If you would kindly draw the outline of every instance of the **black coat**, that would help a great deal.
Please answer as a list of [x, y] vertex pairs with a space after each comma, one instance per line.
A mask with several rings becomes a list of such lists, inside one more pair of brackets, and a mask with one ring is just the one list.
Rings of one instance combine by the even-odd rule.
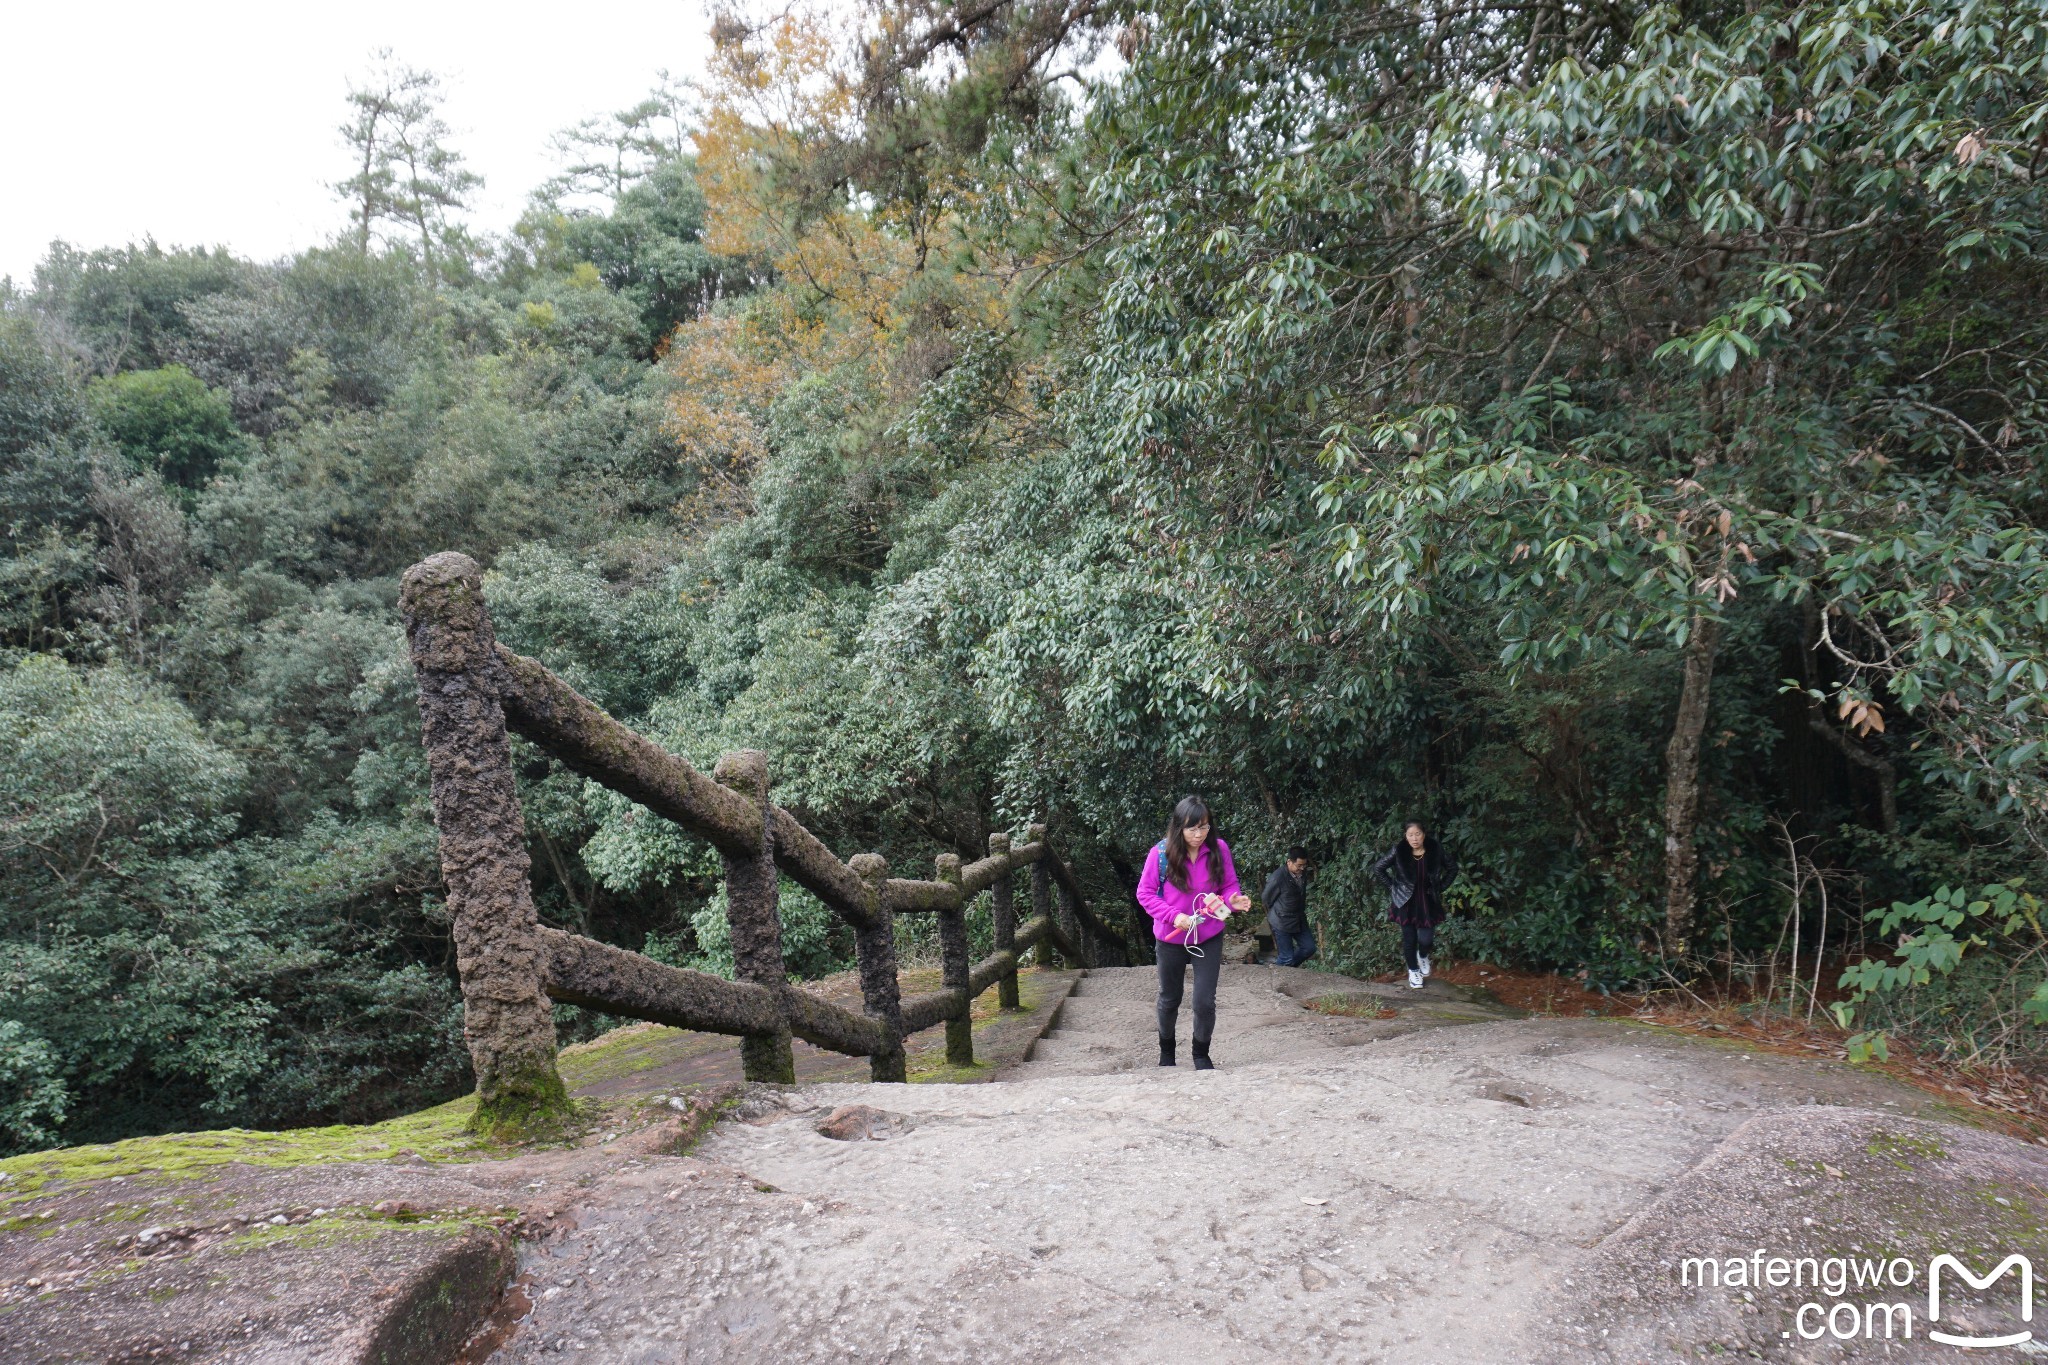
[[1414, 859], [1404, 837], [1372, 865], [1372, 870], [1389, 888], [1391, 900], [1389, 918], [1398, 923], [1416, 922], [1434, 925], [1444, 918], [1443, 893], [1457, 876], [1456, 862], [1432, 835], [1425, 835], [1424, 861], [1428, 869], [1428, 895], [1424, 900], [1426, 912], [1415, 906]]
[[1268, 913], [1269, 921], [1276, 929], [1292, 934], [1302, 934], [1308, 929], [1305, 906], [1305, 888], [1283, 865], [1269, 876], [1263, 888], [1262, 899]]

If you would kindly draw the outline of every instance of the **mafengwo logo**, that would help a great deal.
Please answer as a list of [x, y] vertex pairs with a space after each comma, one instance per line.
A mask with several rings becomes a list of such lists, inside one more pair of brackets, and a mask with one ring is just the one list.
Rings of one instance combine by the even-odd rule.
[[[1753, 1298], [1752, 1290], [1811, 1290], [1818, 1294], [1791, 1309], [1792, 1325], [1779, 1335], [1809, 1341], [1831, 1338], [1837, 1341], [1910, 1339], [1922, 1334], [1930, 1341], [1962, 1349], [2012, 1348], [2033, 1343], [2034, 1271], [2029, 1257], [2010, 1253], [1981, 1275], [1964, 1259], [1948, 1252], [1931, 1257], [1925, 1269], [1925, 1318], [1916, 1320], [1914, 1298], [1891, 1297], [1922, 1282], [1921, 1268], [1908, 1258], [1838, 1257], [1775, 1257], [1760, 1248], [1747, 1258], [1690, 1258], [1680, 1261], [1680, 1280], [1683, 1287], [1743, 1290], [1745, 1298]], [[1956, 1303], [1959, 1288], [1978, 1291], [1961, 1314]]]
[[2009, 1272], [2017, 1271], [2019, 1290], [2019, 1321], [2031, 1324], [2033, 1300], [2033, 1272], [2030, 1260], [2019, 1254], [2010, 1255], [1981, 1279], [1953, 1255], [1943, 1254], [1931, 1259], [1928, 1272], [1928, 1318], [1930, 1339], [1946, 1344], [1968, 1348], [2006, 1347], [2026, 1344], [2032, 1340], [2031, 1328], [2002, 1336], [1990, 1337], [1955, 1335], [1933, 1327], [1941, 1315], [1942, 1273], [1949, 1270], [1977, 1290], [1987, 1290]]

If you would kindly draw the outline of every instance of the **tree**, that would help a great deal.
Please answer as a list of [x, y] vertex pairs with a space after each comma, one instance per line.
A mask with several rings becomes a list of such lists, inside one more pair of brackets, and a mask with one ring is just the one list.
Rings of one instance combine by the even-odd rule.
[[1677, 665], [1663, 804], [1665, 950], [1683, 954], [1693, 930], [1702, 743], [1726, 621], [1756, 598], [1817, 606], [1830, 681], [1818, 690], [1862, 742], [1884, 723], [1877, 689], [1944, 738], [1933, 764], [1963, 783], [1991, 781], [2039, 841], [2041, 748], [2025, 736], [2048, 706], [2035, 454], [2045, 433], [2036, 394], [2048, 349], [2033, 241], [2044, 228], [2037, 138], [2045, 102], [2042, 5], [1795, 5], [1564, 13], [1510, 6], [1411, 11], [1195, 1], [1166, 7], [1094, 124], [1112, 168], [1096, 182], [1103, 210], [1134, 225], [1109, 245], [1092, 408], [1138, 485], [1194, 552], [1225, 559], [1271, 535], [1244, 494], [1318, 462], [1332, 473], [1318, 498], [1334, 566], [1366, 621], [1400, 639], [1447, 637], [1471, 614], [1494, 622], [1511, 679], [1576, 659], [1670, 648]]
[[696, 111], [689, 87], [662, 70], [650, 95], [628, 109], [586, 119], [554, 136], [554, 147], [567, 163], [560, 177], [543, 187], [540, 196], [552, 200], [563, 194], [597, 194], [616, 202], [632, 187], [660, 166], [686, 158]]
[[74, 353], [89, 370], [105, 375], [130, 368], [153, 368], [175, 361], [177, 344], [187, 327], [186, 308], [231, 292], [240, 285], [248, 268], [222, 249], [162, 248], [152, 239], [138, 245], [82, 251], [58, 241], [38, 265], [29, 301], [56, 342]]
[[65, 434], [76, 422], [79, 414], [76, 390], [64, 370], [46, 351], [31, 320], [11, 312], [0, 312], [0, 456], [14, 455], [33, 445]]
[[367, 255], [379, 222], [401, 227], [418, 243], [421, 258], [431, 266], [450, 250], [464, 247], [452, 216], [468, 207], [468, 198], [484, 181], [464, 166], [462, 155], [447, 144], [451, 130], [439, 113], [444, 97], [436, 74], [396, 63], [390, 49], [381, 49], [373, 55], [374, 69], [363, 85], [351, 85], [348, 97], [353, 117], [339, 129], [351, 149], [356, 172], [333, 187], [350, 205], [358, 253]]
[[138, 470], [156, 469], [170, 482], [192, 490], [247, 451], [247, 441], [236, 427], [227, 395], [208, 387], [181, 364], [155, 370], [135, 371], [93, 381], [87, 388], [87, 408], [97, 426]]

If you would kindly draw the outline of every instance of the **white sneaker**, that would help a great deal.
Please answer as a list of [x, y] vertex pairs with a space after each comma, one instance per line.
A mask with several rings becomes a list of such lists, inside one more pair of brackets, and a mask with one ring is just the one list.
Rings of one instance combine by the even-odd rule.
[[1426, 956], [1419, 956], [1419, 970], [1422, 977], [1426, 979], [1430, 976], [1432, 971], [1430, 958]]
[[1413, 989], [1421, 989], [1424, 984], [1424, 972], [1412, 969], [1408, 973], [1408, 986]]

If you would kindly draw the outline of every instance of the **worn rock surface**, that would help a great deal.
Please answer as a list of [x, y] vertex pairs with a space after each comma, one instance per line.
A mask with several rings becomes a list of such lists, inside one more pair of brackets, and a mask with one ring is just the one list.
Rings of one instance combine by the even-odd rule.
[[[1228, 966], [1224, 970], [1213, 1073], [1156, 1066], [1150, 970], [1026, 976], [1027, 1012], [982, 1021], [977, 1055], [1010, 1060], [988, 1085], [837, 1082], [798, 1055], [799, 1085], [742, 1088], [707, 1132], [675, 1088], [737, 1073], [737, 1044], [642, 1026], [563, 1055], [563, 1073], [604, 1121], [577, 1146], [494, 1161], [418, 1160], [406, 1152], [282, 1171], [244, 1162], [209, 1171], [85, 1178], [26, 1199], [0, 1185], [0, 1360], [400, 1361], [1085, 1361], [1658, 1362], [1730, 1356], [1777, 1361], [2031, 1359], [2021, 1348], [1962, 1351], [1927, 1339], [1925, 1261], [1952, 1250], [1982, 1274], [2008, 1249], [2048, 1267], [2044, 1151], [1942, 1120], [1924, 1095], [1849, 1068], [1771, 1056], [1610, 1020], [1516, 1017], [1480, 992], [1433, 983], [1419, 993], [1302, 970]], [[1803, 1340], [1794, 1314], [1811, 1296], [1680, 1285], [1677, 1262], [1762, 1249], [1787, 1259], [1873, 1251], [1915, 1261], [1921, 1283], [1881, 1298], [1914, 1306], [1913, 1339]], [[1974, 1293], [1952, 1284], [1940, 1325], [1984, 1334], [2013, 1324], [2011, 1282]], [[469, 1322], [513, 1278], [486, 1327], [453, 1356], [449, 1322]], [[934, 1029], [912, 1074], [952, 1078]], [[1328, 994], [1358, 997], [1338, 1016], [1302, 1008]]]
[[[758, 1088], [683, 1161], [648, 1165], [593, 1192], [576, 1225], [522, 1252], [532, 1309], [494, 1358], [508, 1363], [574, 1357], [615, 1361], [1256, 1361], [1517, 1362], [1547, 1357], [1635, 1362], [1733, 1346], [1785, 1360], [1956, 1358], [1930, 1343], [1818, 1344], [1776, 1337], [1793, 1325], [1779, 1304], [1742, 1315], [1756, 1330], [1730, 1337], [1722, 1299], [1649, 1294], [1656, 1266], [1693, 1229], [1738, 1241], [1758, 1234], [1744, 1218], [1778, 1200], [1789, 1166], [1872, 1130], [1955, 1133], [1958, 1169], [1998, 1156], [2016, 1222], [2039, 1219], [2035, 1148], [1944, 1124], [1914, 1125], [1926, 1097], [1850, 1069], [1769, 1056], [1608, 1020], [1517, 1019], [1482, 996], [1433, 983], [1420, 993], [1297, 970], [1226, 966], [1212, 1073], [1156, 1066], [1150, 971], [1096, 971], [1085, 977], [1029, 1060], [990, 1086]], [[1881, 1162], [1856, 1169], [1867, 1197], [1914, 1200], [1927, 1171]], [[1389, 1021], [1305, 1012], [1302, 1000], [1333, 991], [1381, 997], [1401, 1012]], [[886, 1141], [845, 1141], [818, 1131], [854, 1104], [885, 1111], [895, 1129]], [[1900, 1246], [1946, 1225], [1908, 1219], [1891, 1225]], [[1821, 1138], [1846, 1113], [1851, 1138]], [[1751, 1153], [1717, 1169], [1716, 1152]]]
[[[517, 1286], [507, 1295], [516, 1244], [548, 1246], [646, 1172], [698, 1168], [675, 1153], [688, 1148], [741, 1077], [740, 1039], [638, 1024], [561, 1053], [561, 1072], [578, 1101], [582, 1132], [558, 1148], [514, 1154], [469, 1132], [466, 1101], [376, 1126], [283, 1133], [184, 1134], [0, 1161], [0, 1362], [205, 1361], [271, 1365], [426, 1365], [487, 1354], [496, 1333], [512, 1331], [527, 1307]], [[1022, 1011], [995, 1017], [993, 994], [977, 1009], [976, 1048], [993, 1064], [966, 1075], [944, 1063], [944, 1037], [935, 1029], [911, 1041], [912, 1073], [979, 1081], [1024, 1053], [1078, 974], [1025, 972]], [[798, 1076], [850, 1079], [867, 1073], [867, 1062], [796, 1043]], [[852, 1124], [866, 1140], [892, 1137], [900, 1123], [887, 1113]], [[815, 985], [826, 998], [860, 1000], [851, 976]], [[911, 972], [905, 984], [923, 989], [936, 974]], [[464, 1350], [482, 1320], [497, 1315]]]
[[499, 1295], [513, 1263], [514, 1170], [467, 1173], [403, 1160], [279, 1171], [229, 1164], [201, 1176], [136, 1176], [84, 1185], [42, 1200], [8, 1220], [0, 1293], [0, 1358], [10, 1362], [201, 1360], [225, 1362], [438, 1362], [448, 1360]]
[[[1573, 1287], [1588, 1308], [1546, 1360], [1585, 1359], [1589, 1343], [1608, 1359], [1648, 1362], [1691, 1360], [1701, 1353], [1771, 1361], [2037, 1359], [2048, 1349], [1962, 1348], [1932, 1340], [1929, 1331], [1992, 1340], [2019, 1328], [2017, 1275], [1980, 1290], [1946, 1272], [1939, 1319], [1929, 1318], [1929, 1258], [1947, 1252], [1981, 1277], [2012, 1253], [2024, 1254], [2035, 1268], [2048, 1267], [2048, 1152], [1992, 1134], [1862, 1109], [1801, 1107], [1754, 1117], [1599, 1246]], [[1768, 1261], [1751, 1259], [1756, 1252], [1787, 1264], [1775, 1275]]]

